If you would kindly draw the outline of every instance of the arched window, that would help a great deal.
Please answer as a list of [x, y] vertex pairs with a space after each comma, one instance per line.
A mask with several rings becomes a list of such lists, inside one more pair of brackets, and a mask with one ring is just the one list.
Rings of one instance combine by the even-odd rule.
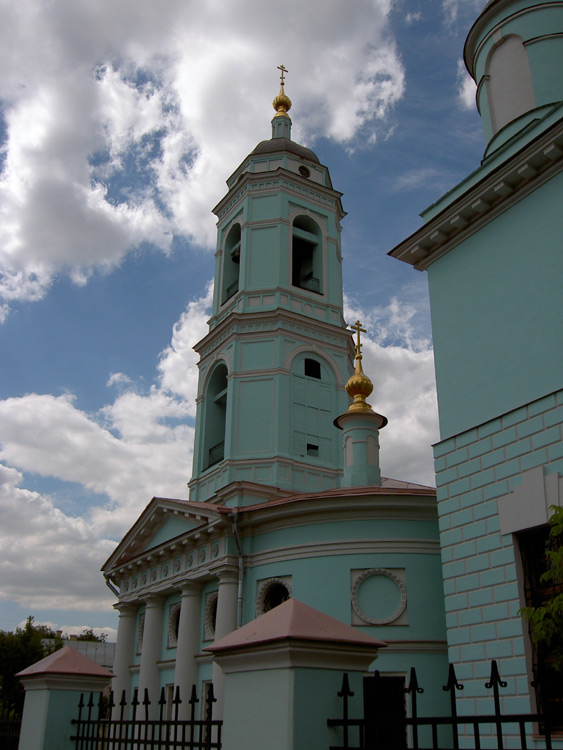
[[294, 219], [292, 230], [292, 285], [322, 295], [322, 236], [319, 226], [310, 218], [306, 216], [299, 216]]
[[335, 402], [336, 390], [332, 370], [319, 358], [308, 355], [299, 355], [292, 362], [291, 395], [292, 453], [298, 459], [308, 460], [313, 459], [326, 463], [333, 461], [333, 421], [337, 406]]
[[214, 591], [207, 595], [205, 602], [204, 619], [204, 640], [213, 640], [215, 637], [217, 612], [218, 596], [218, 592]]
[[532, 80], [527, 51], [521, 38], [517, 36], [512, 35], [503, 39], [491, 52], [487, 62], [486, 71], [489, 77], [487, 88], [493, 133], [497, 132], [503, 127], [523, 114], [535, 108], [535, 100]]
[[208, 381], [205, 397], [205, 411], [202, 468], [206, 469], [218, 463], [224, 459], [224, 451], [227, 401], [227, 367], [222, 363], [215, 368]]
[[223, 257], [223, 267], [222, 290], [221, 300], [222, 304], [232, 297], [238, 291], [239, 287], [240, 258], [241, 242], [241, 228], [239, 223], [232, 225], [226, 239]]
[[284, 576], [264, 580], [259, 582], [256, 600], [256, 618], [280, 605], [292, 597], [291, 585], [291, 576]]

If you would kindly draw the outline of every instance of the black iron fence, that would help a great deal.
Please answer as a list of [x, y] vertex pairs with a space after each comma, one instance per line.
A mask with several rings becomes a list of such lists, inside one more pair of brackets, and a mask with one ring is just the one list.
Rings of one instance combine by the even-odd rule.
[[[456, 693], [463, 690], [463, 685], [458, 682], [453, 665], [449, 667], [448, 683], [442, 689], [450, 694], [450, 714], [446, 716], [420, 716], [418, 711], [417, 696], [424, 691], [419, 687], [415, 669], [411, 668], [409, 685], [404, 689], [409, 699], [410, 712], [399, 718], [377, 711], [377, 705], [372, 706], [370, 713], [361, 718], [350, 718], [351, 708], [350, 700], [355, 695], [350, 689], [347, 673], [343, 677], [342, 687], [337, 696], [342, 699], [342, 719], [328, 719], [328, 725], [339, 732], [340, 744], [331, 745], [329, 750], [402, 750], [409, 747], [419, 750], [460, 750], [460, 735], [463, 735], [463, 747], [477, 749], [494, 747], [501, 750], [505, 747], [527, 749], [529, 736], [533, 734], [534, 740], [543, 739], [547, 750], [551, 750], [551, 731], [555, 717], [549, 717], [546, 713], [506, 714], [502, 712], [499, 688], [505, 688], [508, 684], [501, 679], [496, 661], [492, 661], [490, 680], [484, 684], [487, 690], [492, 690], [493, 712], [485, 715], [462, 715], [457, 713]], [[373, 675], [376, 681], [381, 678], [377, 670]], [[510, 744], [506, 741], [510, 735]]]
[[12, 703], [8, 703], [0, 701], [0, 747], [3, 750], [17, 750], [18, 746], [21, 727], [22, 713], [21, 706]]
[[75, 743], [76, 750], [147, 750], [151, 748], [157, 750], [221, 750], [222, 744], [221, 736], [222, 722], [213, 718], [213, 705], [216, 701], [213, 692], [213, 687], [210, 683], [204, 699], [203, 718], [196, 719], [198, 700], [195, 685], [192, 689], [189, 705], [189, 719], [180, 718], [182, 701], [177, 686], [173, 699], [167, 702], [163, 687], [158, 704], [158, 719], [151, 718], [149, 694], [145, 689], [143, 700], [139, 700], [137, 688], [129, 705], [126, 700], [124, 692], [119, 703], [115, 705], [113, 694], [109, 694], [109, 700], [100, 695], [96, 703], [91, 692], [89, 698], [81, 695], [78, 710], [78, 718], [73, 720], [75, 731], [71, 738]]

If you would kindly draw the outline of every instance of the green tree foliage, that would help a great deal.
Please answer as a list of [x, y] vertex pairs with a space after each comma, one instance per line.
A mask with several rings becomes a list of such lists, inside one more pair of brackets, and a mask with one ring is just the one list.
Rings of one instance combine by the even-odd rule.
[[83, 641], [100, 642], [105, 643], [107, 639], [107, 634], [102, 632], [99, 636], [95, 635], [91, 628], [85, 628], [80, 635], [76, 636], [76, 640]]
[[550, 537], [553, 542], [553, 549], [546, 552], [548, 567], [547, 571], [543, 573], [540, 580], [548, 586], [551, 594], [540, 606], [523, 608], [520, 611], [531, 624], [533, 642], [549, 655], [549, 659], [555, 669], [559, 672], [563, 672], [563, 507], [552, 506], [553, 515], [550, 520]]
[[43, 625], [35, 625], [33, 616], [28, 616], [24, 628], [18, 628], [13, 632], [0, 631], [0, 698], [8, 704], [14, 704], [21, 708], [24, 697], [24, 691], [16, 674], [62, 646], [62, 641], [53, 630]]

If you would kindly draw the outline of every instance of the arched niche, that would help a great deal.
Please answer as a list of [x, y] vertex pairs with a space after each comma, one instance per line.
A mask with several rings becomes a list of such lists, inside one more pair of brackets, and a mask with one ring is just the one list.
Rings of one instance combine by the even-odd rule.
[[224, 362], [219, 362], [214, 368], [209, 377], [205, 386], [204, 407], [204, 426], [202, 460], [202, 469], [207, 469], [223, 460], [225, 456], [225, 439], [227, 396], [227, 380], [228, 370]]
[[332, 463], [334, 459], [335, 440], [333, 420], [337, 411], [336, 388], [336, 380], [334, 372], [326, 361], [313, 352], [302, 352], [291, 361], [291, 452], [295, 459], [315, 463]]
[[527, 51], [522, 39], [514, 34], [502, 38], [498, 44], [494, 46], [489, 55], [486, 66], [487, 85], [487, 92], [493, 135], [506, 125], [536, 107], [532, 79]]
[[310, 216], [300, 214], [295, 217], [292, 224], [291, 244], [291, 280], [292, 286], [318, 294], [323, 294], [323, 238], [321, 228]]
[[240, 266], [241, 240], [241, 227], [239, 223], [235, 223], [229, 230], [225, 243], [223, 255], [222, 286], [221, 305], [229, 299], [239, 290]]

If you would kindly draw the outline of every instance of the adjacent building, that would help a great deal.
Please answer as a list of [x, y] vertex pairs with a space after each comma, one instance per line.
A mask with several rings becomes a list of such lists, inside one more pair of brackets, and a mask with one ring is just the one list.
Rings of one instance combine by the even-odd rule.
[[563, 505], [563, 245], [563, 3], [534, 0], [491, 0], [470, 30], [464, 50], [465, 65], [477, 84], [477, 99], [487, 145], [480, 167], [423, 213], [424, 226], [394, 249], [390, 255], [428, 272], [441, 436], [434, 448], [450, 660], [456, 666], [474, 711], [486, 700], [482, 678], [488, 674], [490, 658], [500, 659], [503, 678], [508, 680], [505, 703], [510, 711], [534, 710], [538, 696], [530, 684], [533, 678], [548, 691], [555, 715], [562, 716], [563, 679], [552, 670], [548, 655], [533, 649], [520, 608], [550, 594], [540, 579], [546, 545], [550, 506]]

